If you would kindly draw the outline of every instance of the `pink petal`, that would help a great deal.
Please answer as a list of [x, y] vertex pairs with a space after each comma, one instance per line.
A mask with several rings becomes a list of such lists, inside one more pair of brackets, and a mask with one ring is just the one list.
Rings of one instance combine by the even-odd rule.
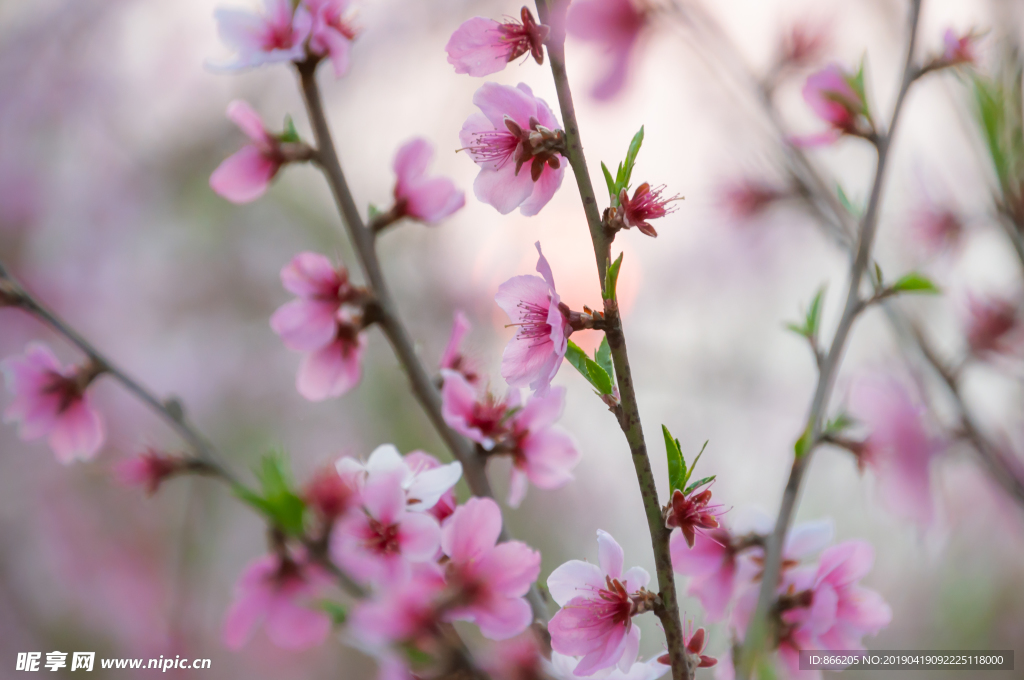
[[835, 587], [840, 587], [848, 585], [862, 578], [869, 573], [874, 561], [874, 550], [869, 542], [858, 540], [849, 540], [827, 549], [822, 552], [817, 572], [816, 583], [827, 581]]
[[[390, 525], [404, 519], [406, 501], [405, 492], [402, 486], [402, 478], [400, 474], [394, 473], [370, 477], [363, 488], [362, 497], [364, 506], [368, 514], [374, 519], [385, 525]], [[410, 524], [410, 530], [418, 528]]]
[[470, 424], [474, 413], [474, 408], [477, 402], [477, 392], [465, 379], [461, 374], [450, 370], [442, 370], [443, 383], [441, 392], [442, 400], [442, 415], [446, 423], [455, 431], [480, 444], [490, 441], [490, 447], [495, 443], [487, 438], [479, 428]]
[[553, 345], [549, 341], [539, 342], [535, 339], [523, 338], [513, 338], [506, 347], [502, 355], [501, 374], [511, 388], [527, 387], [539, 391], [550, 382], [551, 377], [561, 362], [562, 357], [557, 354]]
[[528, 434], [520, 444], [525, 460], [525, 471], [534, 485], [542, 489], [554, 489], [559, 488], [573, 479], [572, 470], [579, 462], [581, 455], [572, 436], [560, 428], [552, 427], [545, 430]]
[[626, 645], [623, 654], [618, 663], [618, 669], [623, 672], [628, 671], [636, 661], [639, 651], [641, 632], [639, 626], [633, 625], [630, 628], [626, 636]]
[[800, 523], [794, 527], [787, 536], [783, 552], [786, 558], [800, 560], [811, 556], [823, 550], [832, 540], [834, 533], [834, 526], [831, 519], [820, 520]]
[[475, 17], [464, 22], [452, 35], [445, 48], [448, 55], [448, 62], [454, 66], [456, 73], [479, 77], [485, 76], [502, 70], [508, 62], [509, 46], [503, 42], [499, 29], [500, 24], [493, 20], [480, 17]]
[[447, 520], [442, 530], [441, 548], [455, 563], [465, 563], [493, 548], [497, 542], [502, 526], [501, 511], [492, 499], [474, 497], [456, 509], [455, 513]]
[[281, 270], [280, 276], [283, 287], [294, 295], [305, 298], [320, 297], [337, 297], [342, 281], [335, 267], [329, 258], [319, 253], [306, 251], [298, 254]]
[[455, 367], [455, 361], [461, 354], [461, 344], [464, 337], [471, 329], [471, 325], [464, 313], [458, 309], [454, 314], [454, 322], [450, 338], [440, 360], [440, 368], [445, 369], [450, 369]]
[[268, 637], [272, 643], [283, 649], [296, 650], [305, 650], [323, 643], [331, 632], [331, 620], [326, 612], [309, 609], [299, 605], [283, 595], [273, 599], [267, 615], [265, 626]]
[[210, 186], [215, 192], [228, 200], [239, 204], [252, 201], [260, 197], [266, 190], [271, 180], [276, 174], [279, 168], [279, 164], [269, 159], [255, 146], [247, 145], [221, 163], [210, 177]]
[[499, 286], [495, 301], [508, 316], [513, 323], [518, 323], [523, 320], [525, 312], [520, 303], [547, 308], [550, 303], [550, 288], [548, 283], [542, 278], [532, 275], [521, 275], [510, 278]]
[[[521, 214], [525, 216], [536, 216], [551, 199], [560, 187], [564, 176], [567, 161], [563, 158], [559, 168], [554, 169], [546, 165], [537, 181], [533, 185], [532, 193], [528, 199], [524, 201], [520, 207]], [[520, 174], [526, 172], [526, 166]]]
[[441, 531], [436, 519], [427, 513], [416, 513], [406, 512], [400, 521], [399, 526], [398, 544], [401, 548], [403, 557], [411, 562], [422, 562], [432, 559], [437, 553], [440, 542]]
[[[681, 531], [674, 530], [670, 538], [670, 553], [674, 571], [681, 574], [693, 577], [705, 577], [719, 570], [723, 565], [728, 555], [728, 549], [703, 533], [696, 533], [693, 549], [689, 548]], [[728, 541], [728, 535], [714, 533], [710, 535], [724, 542]]]
[[433, 147], [425, 138], [417, 137], [406, 142], [400, 147], [393, 161], [393, 169], [398, 179], [399, 184], [403, 184], [419, 178], [425, 174], [434, 155]]
[[361, 358], [367, 342], [364, 335], [360, 333], [355, 344], [340, 340], [304, 356], [298, 372], [296, 386], [300, 395], [311, 401], [318, 401], [340, 396], [357, 385], [361, 376]]
[[650, 581], [650, 575], [646, 570], [640, 567], [632, 567], [624, 573], [622, 579], [626, 587], [629, 592], [634, 592], [648, 585]]
[[514, 509], [519, 507], [527, 494], [529, 483], [527, 475], [517, 467], [513, 467], [510, 476], [509, 491], [507, 501], [508, 506]]
[[[529, 118], [537, 114], [537, 107], [536, 100], [528, 88], [523, 89], [499, 84], [492, 82], [486, 82], [474, 93], [473, 102], [487, 118], [495, 129], [506, 130], [504, 119], [506, 115], [510, 117], [524, 129], [529, 128]], [[529, 179], [529, 172], [525, 174]]]
[[706, 620], [710, 622], [723, 620], [728, 606], [734, 593], [736, 580], [736, 569], [732, 562], [723, 565], [720, 569], [705, 576], [693, 579], [687, 589], [688, 593], [696, 595], [704, 608]]
[[408, 182], [397, 196], [406, 200], [405, 213], [409, 216], [429, 224], [434, 224], [465, 206], [465, 194], [457, 188], [450, 179], [443, 177], [435, 177]]
[[483, 167], [474, 182], [474, 193], [479, 200], [492, 206], [502, 215], [508, 214], [526, 201], [535, 192], [535, 184], [532, 179], [528, 168], [525, 164], [517, 176], [515, 172], [515, 163], [511, 160], [498, 169], [490, 169]]
[[473, 619], [480, 629], [481, 634], [485, 637], [492, 640], [505, 640], [513, 637], [523, 632], [533, 622], [533, 616], [529, 603], [521, 598], [497, 598], [489, 602], [486, 608], [475, 609], [473, 613]]
[[[555, 294], [556, 289], [551, 268], [542, 251], [540, 241], [536, 241], [535, 246], [538, 252], [538, 261], [536, 267], [536, 271], [540, 273], [549, 288], [549, 297]], [[539, 295], [538, 300], [542, 299]]]
[[507, 597], [523, 597], [539, 576], [541, 554], [520, 541], [509, 541], [498, 545], [481, 556], [476, 568], [476, 573], [487, 581], [491, 589]]
[[245, 100], [232, 100], [227, 109], [227, 117], [239, 127], [244, 134], [259, 145], [269, 145], [273, 143], [273, 139], [266, 130], [259, 114]]
[[597, 538], [599, 549], [598, 556], [599, 554], [598, 563], [604, 573], [614, 579], [620, 579], [622, 575], [624, 559], [624, 551], [611, 535], [604, 531], [599, 529], [597, 532]]
[[285, 304], [277, 309], [270, 319], [270, 325], [273, 331], [280, 336], [286, 347], [299, 351], [313, 351], [331, 343], [337, 335], [337, 317], [338, 303], [333, 301], [320, 301], [299, 298]]
[[238, 595], [229, 609], [222, 628], [222, 638], [225, 645], [231, 649], [241, 649], [251, 637], [255, 628], [264, 617], [270, 606], [271, 594], [265, 588], [249, 593]]
[[68, 464], [77, 459], [88, 460], [95, 456], [103, 444], [105, 433], [103, 422], [97, 413], [84, 398], [73, 401], [56, 419], [47, 441], [61, 463]]
[[606, 587], [605, 573], [596, 565], [578, 560], [571, 560], [556, 568], [549, 576], [547, 580], [547, 586], [552, 598], [558, 604], [563, 607], [573, 599]]

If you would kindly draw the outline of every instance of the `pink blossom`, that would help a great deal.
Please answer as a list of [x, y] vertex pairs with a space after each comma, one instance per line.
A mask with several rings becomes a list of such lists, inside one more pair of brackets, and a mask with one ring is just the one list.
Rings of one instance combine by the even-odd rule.
[[212, 174], [209, 181], [211, 189], [233, 203], [244, 203], [252, 201], [263, 195], [285, 160], [279, 141], [266, 130], [258, 113], [246, 101], [234, 100], [228, 105], [227, 116], [250, 138], [251, 142], [223, 161]]
[[944, 51], [942, 58], [943, 65], [974, 64], [977, 58], [976, 49], [977, 36], [972, 33], [959, 36], [951, 28], [947, 28], [943, 36]]
[[[519, 206], [522, 215], [535, 216], [550, 200], [561, 184], [565, 168], [558, 158], [564, 145], [564, 133], [558, 128], [559, 123], [545, 101], [534, 96], [528, 85], [520, 83], [516, 88], [489, 82], [481, 86], [474, 95], [473, 102], [482, 111], [473, 114], [466, 120], [460, 133], [461, 144], [481, 169], [474, 183], [474, 191], [478, 199], [493, 206], [502, 214], [507, 214]], [[530, 172], [519, 172], [526, 163], [530, 163]]]
[[521, 11], [522, 24], [510, 18], [500, 22], [480, 17], [475, 17], [465, 22], [454, 32], [445, 48], [448, 55], [448, 62], [455, 66], [456, 73], [482, 77], [502, 70], [506, 64], [529, 52], [539, 65], [543, 63], [543, 43], [549, 32], [549, 27], [537, 23], [528, 8], [523, 7]]
[[443, 177], [427, 177], [426, 171], [434, 155], [434, 150], [428, 141], [422, 138], [415, 138], [404, 144], [396, 154], [393, 166], [397, 179], [394, 190], [395, 206], [392, 212], [397, 216], [406, 216], [430, 224], [434, 224], [463, 207], [465, 203], [464, 193], [456, 188], [450, 179]]
[[532, 629], [520, 635], [488, 646], [486, 655], [481, 658], [481, 669], [494, 680], [540, 680], [545, 677], [546, 664], [536, 635]]
[[665, 518], [666, 527], [670, 529], [679, 528], [689, 548], [693, 548], [697, 534], [709, 529], [716, 529], [720, 526], [717, 517], [723, 513], [721, 504], [710, 505], [712, 494], [708, 484], [692, 489], [688, 494], [679, 489], [674, 490]]
[[713, 622], [723, 619], [736, 587], [737, 551], [733, 548], [733, 536], [726, 529], [717, 529], [695, 535], [693, 546], [688, 546], [681, 532], [673, 532], [670, 541], [670, 552], [674, 571], [692, 578], [686, 591], [698, 597], [705, 610], [707, 620]]
[[969, 348], [973, 354], [978, 355], [1004, 353], [1012, 350], [1019, 341], [1020, 317], [1017, 305], [1007, 300], [996, 297], [980, 297], [969, 294], [967, 302], [966, 334]]
[[[404, 456], [404, 462], [412, 474], [415, 483], [410, 483], [407, 489], [408, 502], [413, 509], [424, 506], [432, 499], [433, 491], [427, 499], [410, 498], [414, 495], [426, 495], [425, 490], [426, 483], [433, 483], [425, 473], [433, 471], [435, 475], [450, 475], [448, 479], [454, 478], [451, 486], [442, 492], [439, 499], [425, 510], [441, 523], [453, 514], [457, 504], [453, 488], [461, 474], [461, 464], [457, 462], [448, 465], [444, 465], [433, 456], [423, 451], [415, 450]], [[436, 483], [438, 487], [447, 484], [447, 480]], [[460, 473], [455, 473], [456, 468]]]
[[553, 650], [562, 654], [583, 657], [574, 670], [575, 676], [586, 676], [614, 666], [624, 672], [631, 668], [636, 659], [639, 648], [640, 629], [632, 624], [632, 616], [643, 611], [646, 598], [644, 589], [650, 578], [645, 570], [636, 566], [623, 574], [624, 552], [616, 541], [606, 532], [598, 530], [599, 556], [598, 565], [576, 560], [568, 561], [553, 571], [547, 582], [551, 597], [562, 607], [548, 624]]
[[408, 581], [383, 590], [375, 599], [361, 601], [354, 609], [348, 627], [352, 634], [372, 649], [382, 648], [394, 644], [410, 644], [415, 646], [422, 641], [427, 641], [435, 635], [437, 626], [440, 621], [438, 604], [445, 587], [444, 575], [440, 567], [432, 563], [414, 564]]
[[454, 322], [450, 338], [440, 360], [440, 367], [442, 371], [446, 369], [460, 373], [471, 385], [478, 385], [481, 379], [477, 368], [467, 357], [460, 347], [465, 336], [471, 329], [471, 324], [465, 315], [460, 311], [456, 311], [454, 315]]
[[263, 14], [240, 9], [220, 8], [215, 10], [214, 16], [218, 24], [218, 33], [223, 42], [237, 53], [235, 59], [227, 63], [217, 64], [217, 68], [232, 69], [261, 66], [265, 64], [301, 60], [305, 57], [305, 42], [310, 33], [312, 22], [309, 12], [301, 5], [293, 10], [292, 0], [265, 0]]
[[335, 75], [338, 79], [347, 73], [349, 67], [351, 44], [358, 34], [349, 15], [349, 0], [302, 0], [313, 17], [309, 43], [310, 52], [316, 55], [329, 57], [332, 63]]
[[911, 223], [913, 231], [920, 241], [924, 243], [931, 251], [936, 252], [958, 245], [962, 239], [964, 227], [961, 217], [953, 210], [936, 206], [924, 206], [915, 213]]
[[926, 409], [914, 400], [905, 388], [896, 380], [880, 377], [863, 379], [856, 384], [851, 395], [851, 408], [853, 415], [864, 422], [871, 430], [860, 454], [860, 462], [875, 471], [880, 494], [884, 504], [895, 513], [924, 525], [930, 525], [935, 514], [931, 488], [931, 462], [940, 451], [939, 443], [931, 438], [925, 428], [923, 417]]
[[14, 397], [4, 413], [4, 421], [19, 421], [19, 435], [25, 442], [45, 436], [60, 463], [69, 464], [76, 460], [89, 460], [97, 454], [105, 439], [105, 428], [99, 413], [92, 405], [86, 390], [98, 372], [87, 367], [63, 366], [51, 350], [45, 344], [33, 342], [28, 345], [24, 355], [5, 359], [0, 365], [8, 390]]
[[146, 488], [147, 494], [152, 495], [157, 491], [162, 482], [171, 476], [187, 469], [188, 461], [180, 456], [169, 455], [155, 449], [149, 449], [141, 454], [118, 462], [114, 468], [114, 475], [121, 484], [128, 486], [141, 486]]
[[836, 64], [831, 64], [808, 77], [803, 90], [804, 99], [818, 117], [830, 125], [830, 130], [816, 135], [794, 139], [796, 143], [805, 146], [812, 146], [830, 143], [844, 134], [866, 135], [862, 119], [867, 118], [868, 112], [858, 75], [849, 74]]
[[[693, 632], [691, 621], [687, 626], [687, 630], [684, 632], [683, 641], [684, 648], [693, 668], [705, 668], [714, 666], [719, 662], [716, 658], [703, 654], [707, 646], [708, 638], [705, 630], [702, 626]], [[670, 664], [670, 656], [666, 654], [658, 659], [662, 664]]]
[[566, 27], [569, 34], [582, 40], [597, 43], [607, 56], [608, 71], [594, 86], [592, 94], [596, 99], [605, 100], [612, 98], [621, 90], [625, 82], [640, 34], [649, 21], [647, 13], [630, 0], [575, 0], [570, 6], [567, 14]]
[[304, 252], [297, 255], [281, 272], [282, 285], [298, 297], [278, 309], [271, 318], [270, 325], [290, 349], [306, 352], [297, 374], [296, 385], [298, 392], [309, 401], [319, 401], [344, 394], [358, 384], [361, 377], [361, 359], [366, 346], [366, 338], [362, 332], [362, 309], [358, 303], [362, 293], [348, 283], [347, 272], [341, 268], [335, 268], [328, 258], [318, 253]]
[[[615, 668], [605, 674], [600, 673], [596, 676], [604, 680], [657, 680], [666, 674], [671, 667], [663, 663], [657, 658], [653, 658], [646, 662], [637, 661], [625, 671]], [[550, 665], [551, 669], [550, 675], [557, 680], [576, 680], [576, 676], [573, 671], [581, 659], [556, 652], [552, 652]]]
[[456, 592], [455, 604], [445, 612], [447, 620], [465, 620], [474, 622], [486, 638], [502, 641], [523, 632], [532, 621], [530, 605], [524, 598], [540, 571], [540, 554], [518, 540], [497, 544], [502, 526], [501, 512], [496, 503], [488, 498], [471, 498], [446, 521], [442, 530], [441, 547], [449, 559], [446, 569], [447, 586]]
[[330, 575], [318, 566], [278, 555], [268, 555], [251, 562], [237, 582], [234, 600], [227, 614], [223, 628], [223, 641], [229, 648], [239, 649], [249, 641], [256, 626], [263, 622], [270, 641], [278, 647], [295, 650], [307, 649], [323, 642], [331, 631], [331, 620], [327, 613], [307, 606], [331, 583]]
[[743, 178], [724, 187], [721, 191], [721, 203], [729, 214], [736, 220], [744, 221], [752, 219], [764, 213], [771, 205], [784, 197], [785, 193], [775, 186], [755, 179]]
[[637, 228], [646, 235], [653, 237], [657, 236], [656, 230], [650, 225], [649, 220], [660, 218], [674, 211], [676, 207], [667, 205], [673, 201], [683, 200], [678, 195], [667, 198], [662, 197], [665, 186], [651, 188], [648, 183], [643, 183], [637, 187], [631, 199], [626, 188], [622, 189], [618, 198], [619, 204], [615, 210], [613, 219], [617, 228]]
[[351, 512], [339, 521], [331, 534], [330, 549], [333, 560], [352, 577], [360, 581], [392, 584], [402, 582], [408, 577], [411, 564], [432, 560], [437, 551], [440, 539], [440, 529], [436, 519], [429, 514], [409, 511], [400, 473], [375, 476], [366, 482], [361, 494], [363, 512]]
[[414, 451], [403, 457], [394, 445], [384, 444], [376, 448], [364, 464], [352, 458], [341, 458], [336, 462], [337, 471], [344, 476], [354, 475], [360, 487], [381, 478], [397, 476], [406, 497], [407, 508], [414, 512], [424, 512], [433, 509], [438, 502], [447, 495], [461, 477], [462, 467], [458, 460], [444, 466], [431, 456], [421, 451]]
[[344, 515], [352, 508], [358, 505], [360, 501], [360, 485], [356, 475], [352, 474], [341, 474], [335, 465], [328, 465], [318, 469], [304, 487], [302, 495], [307, 505], [313, 509], [322, 520], [330, 522]]
[[823, 53], [828, 41], [828, 32], [824, 26], [815, 26], [808, 23], [799, 22], [793, 25], [785, 36], [782, 45], [780, 62], [784, 65], [794, 67], [799, 67], [807, 65], [814, 61]]
[[572, 329], [555, 288], [550, 267], [537, 241], [535, 245], [539, 254], [537, 270], [542, 276], [524, 275], [514, 277], [500, 285], [495, 300], [519, 330], [505, 348], [502, 359], [501, 374], [512, 388], [528, 386], [539, 394], [546, 391], [558, 370], [567, 349], [567, 341]]
[[442, 370], [443, 383], [442, 390], [442, 414], [449, 427], [483, 447], [485, 451], [493, 451], [498, 440], [504, 438], [508, 431], [508, 420], [512, 412], [520, 407], [518, 391], [513, 389], [505, 398], [496, 397], [488, 390], [479, 392], [459, 373], [448, 370]]

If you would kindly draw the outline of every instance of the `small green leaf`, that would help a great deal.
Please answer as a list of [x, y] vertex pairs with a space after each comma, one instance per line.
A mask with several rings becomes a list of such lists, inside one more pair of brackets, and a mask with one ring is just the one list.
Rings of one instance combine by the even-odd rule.
[[371, 223], [375, 221], [379, 216], [383, 214], [381, 210], [372, 203], [368, 205], [368, 219], [367, 221]]
[[624, 253], [620, 253], [619, 257], [613, 262], [609, 264], [606, 270], [605, 283], [603, 295], [604, 299], [609, 300], [614, 299], [616, 294], [617, 281]]
[[875, 282], [878, 286], [882, 286], [884, 278], [881, 268], [877, 260], [874, 264]]
[[297, 143], [301, 141], [292, 119], [290, 115], [286, 115], [284, 122], [284, 129], [281, 135], [278, 137], [281, 142], [288, 143]]
[[692, 463], [687, 471], [685, 476], [684, 485], [688, 482], [691, 477], [700, 458], [706, 449], [706, 448], [710, 440], [706, 440]]
[[618, 196], [615, 190], [616, 183], [604, 162], [601, 162], [601, 166], [608, 190], [612, 207], [617, 207]]
[[629, 186], [632, 173], [636, 160], [644, 138], [644, 127], [642, 126], [634, 136], [629, 146], [624, 165], [624, 180], [617, 188], [620, 190]]
[[855, 425], [857, 421], [851, 417], [847, 412], [841, 412], [832, 419], [828, 421], [825, 428], [825, 432], [831, 434], [838, 434], [846, 430]]
[[858, 217], [862, 212], [860, 208], [853, 203], [847, 195], [841, 185], [837, 184], [837, 195], [840, 202], [844, 209], [850, 214]]
[[687, 470], [685, 460], [682, 455], [680, 445], [678, 440], [673, 438], [667, 427], [664, 425], [662, 426], [666, 449], [670, 486], [670, 495], [677, 490], [681, 490], [685, 487]]
[[292, 482], [286, 459], [282, 453], [273, 453], [264, 457], [257, 473], [262, 489], [262, 497], [242, 487], [236, 487], [236, 493], [241, 498], [258, 509], [279, 528], [292, 535], [301, 535], [304, 530], [305, 503], [292, 489]]
[[612, 394], [612, 381], [608, 373], [596, 362], [588, 357], [585, 352], [570, 340], [567, 345], [566, 358], [601, 395]]
[[684, 495], [688, 495], [697, 488], [709, 483], [716, 479], [716, 475], [712, 475], [698, 480], [690, 484], [686, 487], [684, 491]]
[[822, 302], [827, 286], [823, 284], [819, 289], [812, 301], [806, 316], [805, 328], [809, 337], [817, 337], [820, 326], [822, 307]]
[[891, 285], [891, 290], [898, 292], [910, 292], [936, 294], [940, 292], [937, 286], [928, 278], [916, 272], [912, 272], [903, 276]]
[[599, 347], [595, 353], [595, 360], [602, 369], [610, 376], [614, 376], [614, 371], [610, 348], [606, 337], [604, 337]]
[[325, 599], [318, 602], [318, 608], [327, 613], [330, 617], [334, 626], [343, 626], [348, 617], [348, 611], [343, 605], [334, 601]]
[[812, 430], [810, 422], [808, 424], [801, 436], [796, 442], [794, 446], [795, 458], [800, 459], [809, 452], [812, 444], [811, 439]]

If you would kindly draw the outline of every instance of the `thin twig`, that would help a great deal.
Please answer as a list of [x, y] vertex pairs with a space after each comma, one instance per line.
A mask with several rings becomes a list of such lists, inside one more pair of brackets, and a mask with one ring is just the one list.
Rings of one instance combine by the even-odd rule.
[[[423, 366], [400, 319], [386, 283], [374, 245], [374, 233], [363, 221], [346, 180], [331, 135], [316, 78], [317, 59], [310, 59], [297, 65], [303, 97], [312, 126], [317, 147], [315, 161], [323, 170], [379, 310], [378, 324], [387, 338], [410, 381], [413, 393], [436, 430], [462, 466], [466, 481], [475, 496], [494, 497], [485, 471], [484, 460], [476, 455], [470, 441], [450, 429], [442, 416], [440, 395], [434, 383]], [[547, 621], [547, 605], [535, 584], [527, 594], [536, 620]], [[501, 540], [509, 540], [511, 534], [503, 528]]]
[[[670, 530], [666, 528], [656, 484], [646, 446], [617, 301], [610, 290], [611, 298], [605, 300], [606, 333], [620, 395], [620, 408], [616, 410], [621, 428], [628, 442], [645, 508], [656, 566], [660, 604], [655, 610], [664, 630], [674, 680], [691, 680], [695, 671], [684, 648], [682, 627], [669, 548]], [[541, 21], [553, 29], [546, 43], [566, 136], [567, 157], [575, 175], [592, 239], [601, 288], [605, 291], [605, 272], [610, 260], [611, 237], [604, 228], [586, 162], [565, 66], [564, 43], [564, 16], [552, 16], [553, 11], [565, 12], [565, 4], [553, 8], [548, 0], [538, 0], [537, 7]]]
[[[904, 101], [918, 70], [914, 66], [914, 52], [922, 0], [911, 0], [907, 47], [902, 79], [888, 129], [879, 134], [875, 142], [877, 150], [876, 170], [868, 205], [861, 224], [856, 254], [851, 267], [849, 286], [845, 308], [821, 371], [807, 420], [810, 442], [816, 442], [821, 434], [829, 399], [850, 330], [862, 306], [860, 292], [862, 279], [871, 259], [871, 251], [877, 227], [881, 196], [889, 152]], [[749, 677], [768, 636], [770, 625], [768, 618], [773, 605], [781, 569], [782, 547], [794, 514], [803, 477], [813, 454], [813, 446], [797, 457], [792, 466], [773, 533], [769, 539], [757, 607], [746, 632], [737, 676], [744, 680]]]

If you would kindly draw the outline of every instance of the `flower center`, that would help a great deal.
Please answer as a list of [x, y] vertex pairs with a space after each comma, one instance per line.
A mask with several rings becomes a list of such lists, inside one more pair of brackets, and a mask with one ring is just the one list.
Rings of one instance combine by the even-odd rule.
[[394, 524], [384, 524], [372, 518], [369, 521], [370, 530], [373, 535], [363, 543], [368, 549], [383, 555], [395, 555], [400, 553], [400, 547], [398, 541], [399, 526]]
[[502, 168], [513, 155], [519, 143], [519, 139], [510, 132], [496, 129], [491, 131], [480, 132], [472, 134], [472, 143], [466, 149], [470, 154], [475, 162], [484, 164], [493, 163], [496, 170]]
[[41, 390], [45, 394], [58, 397], [58, 413], [62, 413], [67, 410], [74, 401], [81, 398], [82, 390], [76, 379], [69, 378], [54, 372], [48, 372], [49, 383]]
[[490, 436], [500, 433], [503, 429], [502, 424], [507, 411], [507, 407], [504, 401], [499, 401], [489, 392], [484, 398], [474, 404], [472, 414], [470, 418], [470, 425], [477, 428], [486, 436]]
[[606, 579], [607, 588], [598, 591], [598, 599], [593, 608], [595, 614], [598, 618], [610, 619], [613, 624], [628, 626], [631, 621], [634, 605], [628, 594], [624, 583], [609, 576]]
[[521, 311], [519, 322], [510, 325], [520, 326], [515, 338], [519, 340], [531, 340], [531, 346], [540, 345], [549, 340], [552, 328], [548, 321], [548, 307], [542, 306], [534, 302], [520, 301], [518, 306]]

